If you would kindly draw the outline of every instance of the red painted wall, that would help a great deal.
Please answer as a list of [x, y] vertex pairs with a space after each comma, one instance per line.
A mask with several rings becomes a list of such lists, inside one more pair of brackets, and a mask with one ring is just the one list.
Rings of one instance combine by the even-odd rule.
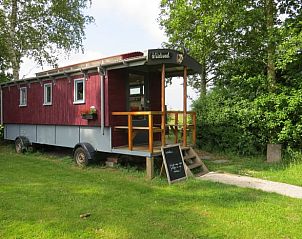
[[[122, 112], [126, 111], [126, 99], [128, 72], [126, 69], [117, 69], [119, 70], [114, 70], [108, 71], [107, 75], [105, 79], [105, 113], [106, 111], [105, 118], [105, 126], [108, 126], [117, 125], [120, 121], [119, 117], [112, 116], [112, 112]], [[120, 122], [124, 122], [123, 120]]]
[[[127, 111], [126, 108], [127, 104], [126, 103], [126, 99], [128, 72], [126, 69], [108, 71], [107, 75], [105, 79], [105, 126], [127, 125], [127, 116], [112, 116], [112, 112], [123, 112]], [[127, 133], [125, 132], [116, 131], [112, 130], [112, 146], [114, 147], [118, 146], [127, 145]]]
[[[122, 125], [126, 126], [128, 124], [127, 120], [127, 116], [112, 116], [112, 112], [122, 112], [127, 111], [127, 89], [128, 73], [127, 69], [121, 69], [119, 70], [109, 71], [105, 80], [105, 123], [106, 126], [113, 126]], [[150, 98], [150, 110], [155, 111], [161, 111], [161, 77], [160, 73], [150, 73], [149, 77], [150, 81], [150, 88], [149, 92]], [[126, 145], [128, 144], [128, 138], [127, 131], [112, 131], [112, 146], [114, 147]], [[160, 124], [161, 118], [160, 116], [155, 116], [154, 123]], [[155, 138], [156, 140], [160, 140], [160, 134], [156, 133]]]
[[[100, 125], [100, 81], [98, 73], [90, 74], [85, 82], [85, 104], [73, 104], [74, 79], [82, 78], [82, 75], [72, 77], [70, 82], [67, 78], [56, 79], [52, 87], [53, 92], [52, 95], [53, 97], [51, 106], [43, 106], [44, 83], [48, 83], [52, 81], [43, 81], [42, 85], [38, 82], [22, 85], [21, 83], [20, 87], [27, 86], [27, 106], [23, 107], [19, 107], [19, 89], [17, 85], [3, 88], [3, 97], [4, 105], [3, 109], [4, 119], [4, 123], [33, 124], [80, 125]], [[81, 118], [81, 112], [89, 109], [92, 105], [96, 107], [98, 116], [96, 120], [86, 120]]]
[[[89, 74], [88, 78], [85, 82], [85, 104], [73, 104], [74, 79], [82, 78], [82, 75], [72, 77], [70, 82], [67, 78], [57, 79], [53, 85], [53, 97], [51, 106], [43, 106], [44, 95], [44, 84], [52, 81], [44, 81], [42, 85], [38, 82], [28, 84], [24, 85], [7, 87], [3, 88], [4, 114], [4, 123], [31, 124], [70, 125], [81, 125], [100, 126], [100, 107], [101, 103], [100, 92], [100, 78], [97, 72], [93, 74]], [[127, 125], [127, 116], [112, 116], [112, 112], [122, 112], [127, 111], [127, 89], [128, 73], [127, 69], [109, 70], [104, 82], [105, 92], [105, 126]], [[150, 81], [150, 109], [153, 111], [161, 111], [161, 77], [159, 73], [150, 73], [149, 77]], [[127, 145], [127, 132], [112, 131], [112, 147]], [[81, 118], [81, 112], [89, 109], [92, 105], [96, 107], [98, 116], [96, 120], [86, 120]], [[19, 87], [27, 86], [27, 107], [19, 107]], [[160, 116], [153, 121], [160, 124]], [[156, 139], [159, 139], [157, 135]]]

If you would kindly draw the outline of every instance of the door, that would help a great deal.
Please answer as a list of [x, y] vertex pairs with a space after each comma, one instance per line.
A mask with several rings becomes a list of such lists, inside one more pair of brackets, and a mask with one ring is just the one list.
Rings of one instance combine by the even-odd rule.
[[[128, 111], [148, 111], [149, 109], [149, 89], [148, 78], [146, 74], [142, 73], [129, 73], [128, 82], [128, 95], [127, 93], [128, 98], [127, 102], [128, 106]], [[148, 143], [148, 131], [142, 131], [138, 133], [137, 133], [135, 138], [134, 139], [134, 144], [141, 144]], [[148, 120], [147, 116], [134, 116], [133, 119], [133, 126], [140, 126], [147, 127], [148, 125]]]

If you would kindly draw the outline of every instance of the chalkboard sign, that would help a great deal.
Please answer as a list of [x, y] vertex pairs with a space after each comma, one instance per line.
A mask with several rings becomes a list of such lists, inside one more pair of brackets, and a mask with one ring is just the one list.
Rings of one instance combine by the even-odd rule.
[[185, 170], [183, 157], [180, 145], [172, 145], [164, 147], [161, 148], [162, 152], [163, 160], [165, 167], [167, 176], [169, 183], [172, 183], [187, 178], [187, 175]]

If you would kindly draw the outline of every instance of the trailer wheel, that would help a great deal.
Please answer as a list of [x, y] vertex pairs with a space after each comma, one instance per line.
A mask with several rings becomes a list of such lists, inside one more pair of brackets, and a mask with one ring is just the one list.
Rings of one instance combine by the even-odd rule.
[[23, 141], [19, 138], [18, 137], [15, 141], [15, 149], [18, 154], [19, 152], [19, 154], [24, 152], [24, 148]]
[[88, 155], [87, 157], [86, 150], [84, 148], [80, 147], [78, 147], [75, 151], [74, 155], [74, 159], [77, 164], [77, 165], [82, 166], [87, 166], [89, 162]]

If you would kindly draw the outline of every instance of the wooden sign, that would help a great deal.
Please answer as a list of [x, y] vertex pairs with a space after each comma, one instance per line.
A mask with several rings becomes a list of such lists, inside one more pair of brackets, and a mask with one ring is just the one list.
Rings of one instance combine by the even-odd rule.
[[172, 145], [164, 147], [161, 148], [162, 154], [167, 176], [169, 183], [170, 184], [176, 181], [182, 180], [187, 178], [186, 170], [185, 169], [183, 157], [180, 145]]

